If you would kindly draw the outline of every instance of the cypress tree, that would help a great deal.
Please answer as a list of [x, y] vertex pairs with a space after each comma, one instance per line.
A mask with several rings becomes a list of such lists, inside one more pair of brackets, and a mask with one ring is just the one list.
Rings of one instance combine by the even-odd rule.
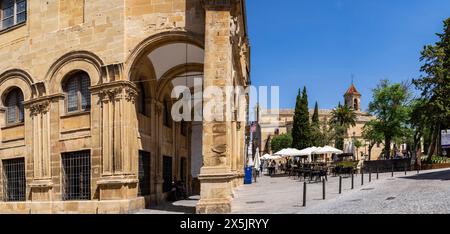
[[308, 99], [306, 87], [304, 87], [302, 94], [298, 93], [296, 108], [294, 118], [294, 123], [292, 135], [293, 137], [293, 148], [300, 149], [300, 150], [311, 146], [310, 129], [309, 111], [308, 106]]

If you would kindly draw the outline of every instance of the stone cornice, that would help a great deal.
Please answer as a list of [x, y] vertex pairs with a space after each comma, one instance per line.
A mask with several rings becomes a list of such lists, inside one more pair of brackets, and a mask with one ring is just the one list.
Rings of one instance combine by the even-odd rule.
[[233, 2], [238, 1], [236, 0], [204, 0], [202, 1], [203, 7], [207, 10], [230, 10]]

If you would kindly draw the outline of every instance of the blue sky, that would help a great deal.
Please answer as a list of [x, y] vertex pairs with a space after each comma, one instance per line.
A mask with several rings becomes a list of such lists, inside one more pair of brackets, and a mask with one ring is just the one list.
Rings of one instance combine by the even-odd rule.
[[409, 80], [420, 75], [420, 52], [424, 45], [434, 43], [437, 39], [435, 33], [442, 31], [443, 19], [450, 17], [450, 0], [283, 0], [279, 1], [267, 0], [247, 0], [247, 12], [249, 32], [252, 49], [252, 84], [256, 86], [275, 85], [280, 86], [280, 108], [291, 108], [295, 106], [295, 99], [298, 89], [307, 86], [311, 108], [317, 100], [321, 108], [326, 109], [334, 108], [343, 99], [343, 95], [351, 83], [351, 76], [353, 73], [355, 84], [362, 94], [362, 108], [366, 109], [371, 98], [371, 90], [375, 88], [380, 79], [388, 79], [394, 82]]

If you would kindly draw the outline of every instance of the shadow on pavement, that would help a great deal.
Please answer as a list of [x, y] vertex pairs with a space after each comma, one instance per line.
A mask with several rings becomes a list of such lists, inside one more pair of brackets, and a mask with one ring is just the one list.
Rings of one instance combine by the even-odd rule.
[[450, 180], [450, 170], [446, 170], [446, 171], [433, 172], [427, 173], [426, 171], [422, 171], [423, 174], [418, 174], [413, 176], [403, 177], [399, 177], [403, 179], [418, 180], [438, 180], [445, 181]]
[[149, 211], [150, 210], [154, 210], [167, 212], [171, 212], [187, 214], [195, 214], [196, 212], [196, 203], [200, 200], [197, 198], [188, 198], [190, 199], [174, 202], [167, 202], [156, 206], [150, 207]]

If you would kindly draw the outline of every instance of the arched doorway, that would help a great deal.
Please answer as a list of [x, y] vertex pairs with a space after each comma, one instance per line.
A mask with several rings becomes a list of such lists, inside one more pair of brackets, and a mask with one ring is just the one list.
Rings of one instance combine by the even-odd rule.
[[[133, 63], [130, 70], [130, 78], [137, 85], [139, 92], [135, 108], [138, 112], [138, 144], [140, 152], [144, 152], [151, 159], [146, 161], [148, 165], [139, 164], [141, 176], [150, 174], [149, 183], [144, 180], [147, 184], [140, 187], [149, 186], [149, 192], [146, 196], [147, 205], [161, 202], [169, 199], [171, 185], [176, 179], [185, 182], [188, 194], [199, 194], [198, 174], [202, 165], [202, 121], [174, 121], [171, 117], [172, 106], [179, 100], [171, 96], [174, 86], [186, 86], [193, 92], [197, 87], [202, 91], [204, 51], [202, 47], [188, 39], [167, 40], [160, 38], [157, 43], [148, 44], [146, 48], [142, 49], [139, 55]], [[201, 106], [202, 96], [198, 96], [196, 100], [192, 100], [194, 106]]]

